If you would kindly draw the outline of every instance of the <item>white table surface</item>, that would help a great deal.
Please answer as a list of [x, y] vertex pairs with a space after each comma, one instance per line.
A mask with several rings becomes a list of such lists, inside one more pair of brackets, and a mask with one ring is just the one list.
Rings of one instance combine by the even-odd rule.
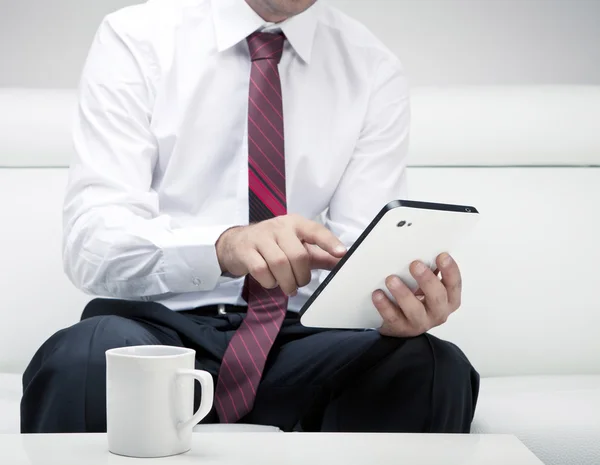
[[507, 435], [419, 435], [363, 434], [241, 433], [195, 433], [191, 451], [183, 455], [161, 459], [133, 459], [118, 456], [108, 453], [106, 436], [102, 434], [72, 435], [0, 435], [0, 464], [21, 465], [116, 465], [139, 463], [143, 461], [156, 464], [233, 465], [304, 465], [308, 464], [355, 465], [508, 465], [543, 465], [516, 437]]

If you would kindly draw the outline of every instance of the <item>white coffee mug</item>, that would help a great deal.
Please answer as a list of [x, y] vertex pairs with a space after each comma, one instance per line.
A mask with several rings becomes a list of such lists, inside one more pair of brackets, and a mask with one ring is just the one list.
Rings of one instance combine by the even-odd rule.
[[[107, 428], [109, 452], [120, 455], [141, 458], [152, 458], [170, 456], [187, 452], [191, 447], [193, 427], [210, 413], [213, 404], [214, 390], [212, 377], [208, 372], [195, 370], [195, 351], [190, 349], [165, 346], [136, 346], [107, 350], [106, 355], [107, 368], [106, 373]], [[194, 415], [194, 379], [199, 381], [202, 389], [201, 404], [198, 411]]]

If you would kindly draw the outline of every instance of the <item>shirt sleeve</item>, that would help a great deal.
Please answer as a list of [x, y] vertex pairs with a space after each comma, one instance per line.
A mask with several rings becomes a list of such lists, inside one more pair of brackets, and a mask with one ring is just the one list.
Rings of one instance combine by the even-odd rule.
[[325, 216], [325, 224], [346, 246], [350, 247], [382, 208], [391, 201], [404, 198], [407, 192], [406, 179], [406, 169], [409, 137], [410, 115], [409, 93], [407, 79], [399, 61], [392, 57], [388, 57], [380, 65], [376, 74], [361, 134], [352, 157], [331, 201]]
[[151, 53], [144, 45], [119, 32], [119, 28], [106, 19], [98, 30], [86, 62], [81, 81], [73, 134], [75, 154], [71, 164], [64, 208], [63, 262], [66, 274], [79, 289], [90, 294], [123, 299], [148, 299], [166, 294], [213, 290], [221, 279], [221, 271], [216, 255], [215, 244], [222, 232], [234, 225], [192, 226], [179, 227], [175, 218], [160, 213], [158, 196], [152, 185], [153, 172], [158, 158], [158, 144], [151, 130], [152, 111], [154, 96]]

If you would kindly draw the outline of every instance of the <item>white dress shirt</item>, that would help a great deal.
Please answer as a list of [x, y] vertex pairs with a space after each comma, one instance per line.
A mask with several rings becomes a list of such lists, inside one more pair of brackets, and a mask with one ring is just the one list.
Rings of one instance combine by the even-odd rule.
[[[80, 83], [79, 106], [74, 129], [75, 156], [71, 166], [64, 211], [64, 267], [73, 284], [89, 294], [112, 298], [157, 301], [176, 311], [218, 303], [244, 305], [241, 295], [243, 279], [223, 278], [216, 255], [215, 242], [228, 227], [248, 224], [248, 165], [247, 112], [251, 65], [246, 39], [253, 31], [274, 27], [265, 23], [243, 0], [154, 0], [118, 11], [105, 18], [96, 34]], [[280, 65], [284, 107], [288, 212], [321, 221], [349, 247], [385, 203], [404, 196], [405, 170], [409, 129], [408, 83], [399, 60], [363, 26], [320, 0], [304, 13], [277, 25], [288, 37]], [[289, 310], [299, 310], [325, 273], [313, 272], [313, 282], [290, 300]]]

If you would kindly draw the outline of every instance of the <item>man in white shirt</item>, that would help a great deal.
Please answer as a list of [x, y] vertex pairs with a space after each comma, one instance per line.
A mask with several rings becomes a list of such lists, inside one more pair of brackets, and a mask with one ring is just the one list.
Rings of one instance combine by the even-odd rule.
[[374, 288], [373, 303], [386, 321], [379, 331], [325, 331], [301, 327], [296, 312], [384, 204], [405, 196], [405, 171], [409, 129], [408, 81], [398, 60], [364, 27], [323, 2], [314, 0], [152, 0], [107, 16], [98, 30], [83, 72], [74, 137], [76, 156], [72, 163], [64, 213], [64, 260], [66, 273], [77, 287], [97, 297], [84, 310], [81, 322], [52, 336], [40, 349], [25, 372], [22, 411], [22, 432], [97, 432], [106, 430], [104, 352], [113, 347], [148, 344], [182, 345], [197, 350], [197, 367], [209, 371], [216, 381], [215, 408], [206, 422], [270, 424], [287, 431], [355, 431], [468, 432], [477, 401], [479, 376], [459, 348], [425, 333], [460, 307], [461, 279], [458, 266], [446, 253], [438, 258], [441, 280], [420, 262], [410, 267], [425, 296], [416, 297], [396, 276], [385, 282], [398, 304]]

